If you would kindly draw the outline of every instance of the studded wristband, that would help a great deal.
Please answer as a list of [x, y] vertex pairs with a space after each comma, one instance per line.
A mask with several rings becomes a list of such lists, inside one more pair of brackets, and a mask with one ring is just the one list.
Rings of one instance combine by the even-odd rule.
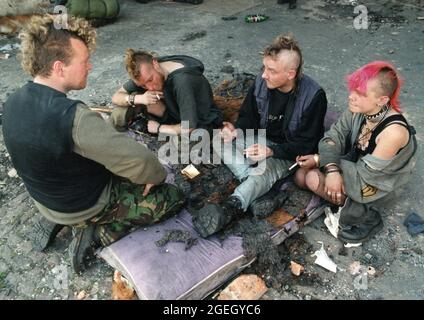
[[127, 101], [129, 105], [134, 107], [135, 105], [135, 99], [136, 93], [132, 93], [127, 96]]

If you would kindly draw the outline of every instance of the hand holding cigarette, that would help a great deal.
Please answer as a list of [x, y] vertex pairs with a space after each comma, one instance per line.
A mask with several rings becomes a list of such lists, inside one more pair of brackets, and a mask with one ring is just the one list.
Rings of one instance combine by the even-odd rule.
[[136, 95], [135, 100], [135, 104], [142, 104], [146, 105], [155, 104], [159, 102], [159, 100], [161, 100], [163, 96], [163, 93], [158, 91], [146, 91], [144, 94]]
[[291, 166], [289, 167], [288, 171], [290, 171], [297, 167], [298, 165], [299, 167], [299, 163], [297, 162], [296, 162]]
[[[319, 166], [319, 157], [317, 161], [315, 158], [320, 156], [311, 154], [309, 155], [297, 156], [296, 159], [296, 164], [300, 167], [306, 169], [311, 169], [318, 168]], [[295, 167], [294, 165], [290, 168], [294, 167], [293, 168]]]

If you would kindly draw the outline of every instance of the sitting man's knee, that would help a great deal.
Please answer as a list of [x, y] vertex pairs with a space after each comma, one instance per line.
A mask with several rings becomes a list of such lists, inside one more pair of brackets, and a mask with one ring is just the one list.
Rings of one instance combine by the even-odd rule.
[[305, 184], [309, 190], [310, 189], [312, 191], [317, 191], [319, 186], [319, 171], [316, 169], [315, 169], [307, 172], [305, 176]]
[[294, 176], [294, 181], [297, 186], [302, 189], [306, 189], [307, 188], [306, 183], [306, 175], [308, 171], [307, 170], [303, 168], [299, 168], [296, 172]]

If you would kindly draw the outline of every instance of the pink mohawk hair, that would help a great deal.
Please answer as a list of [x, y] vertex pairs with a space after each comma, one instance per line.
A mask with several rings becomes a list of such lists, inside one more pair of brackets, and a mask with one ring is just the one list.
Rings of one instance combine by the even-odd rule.
[[363, 94], [366, 92], [367, 88], [368, 81], [375, 78], [383, 69], [388, 69], [397, 80], [397, 85], [390, 99], [390, 104], [396, 112], [400, 112], [399, 96], [401, 87], [403, 82], [402, 80], [398, 75], [394, 66], [388, 62], [384, 61], [374, 61], [369, 63], [358, 69], [351, 74], [347, 76], [347, 79], [349, 92], [356, 90]]

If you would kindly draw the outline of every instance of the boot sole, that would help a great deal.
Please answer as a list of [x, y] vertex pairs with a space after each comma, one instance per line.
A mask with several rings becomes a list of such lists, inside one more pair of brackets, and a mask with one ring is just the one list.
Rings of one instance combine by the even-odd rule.
[[68, 249], [69, 251], [69, 255], [71, 264], [71, 268], [75, 271], [74, 272], [78, 274], [79, 273], [82, 271], [82, 268], [78, 262], [76, 251], [77, 253], [79, 250], [79, 246], [81, 242], [81, 237], [77, 238], [74, 238], [71, 242]]
[[384, 225], [382, 221], [380, 221], [375, 227], [371, 229], [370, 233], [366, 236], [360, 239], [348, 239], [341, 237], [338, 234], [338, 239], [345, 243], [350, 243], [354, 244], [361, 243], [368, 241], [370, 239], [380, 231], [381, 231]]
[[89, 226], [84, 229], [79, 231], [70, 244], [68, 249], [69, 251], [69, 255], [72, 269], [78, 274], [82, 272], [85, 268], [85, 260], [89, 251], [92, 247], [92, 244], [94, 240], [94, 226]]
[[52, 222], [48, 221], [39, 221], [34, 227], [34, 231], [35, 235], [33, 239], [33, 248], [39, 252], [46, 250], [51, 244], [57, 235], [65, 226], [65, 225], [56, 224]]

